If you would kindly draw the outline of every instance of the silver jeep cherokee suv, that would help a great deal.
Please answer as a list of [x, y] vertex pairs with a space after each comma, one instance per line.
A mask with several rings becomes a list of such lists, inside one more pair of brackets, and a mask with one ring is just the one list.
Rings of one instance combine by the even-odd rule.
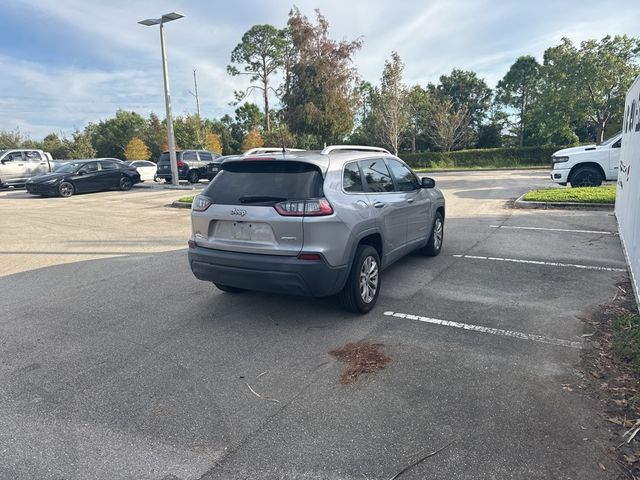
[[188, 256], [192, 271], [198, 279], [212, 282], [225, 293], [247, 290], [314, 296], [327, 296], [339, 293], [343, 305], [351, 311], [365, 313], [373, 307], [380, 292], [380, 271], [416, 248], [431, 256], [438, 255], [442, 246], [445, 211], [444, 197], [431, 178], [420, 179], [405, 163], [385, 150], [372, 147], [332, 146], [318, 152], [296, 152], [232, 158], [222, 163], [222, 169], [203, 193], [195, 197], [192, 209], [192, 234]]

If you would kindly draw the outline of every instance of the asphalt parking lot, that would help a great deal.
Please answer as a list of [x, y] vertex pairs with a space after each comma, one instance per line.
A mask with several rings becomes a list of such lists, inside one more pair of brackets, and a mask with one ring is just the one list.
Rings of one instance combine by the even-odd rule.
[[[193, 278], [187, 263], [185, 244], [189, 234], [189, 211], [164, 207], [183, 192], [148, 189], [74, 196], [68, 199], [40, 199], [19, 191], [0, 192], [0, 313], [0, 478], [12, 479], [388, 479], [428, 453], [439, 452], [401, 475], [399, 479], [616, 479], [617, 471], [607, 452], [609, 430], [594, 401], [580, 391], [579, 361], [585, 325], [579, 318], [614, 296], [616, 280], [625, 275], [626, 267], [611, 211], [552, 211], [511, 209], [508, 203], [530, 188], [549, 185], [544, 171], [511, 171], [433, 174], [448, 200], [444, 247], [439, 257], [408, 256], [384, 272], [378, 305], [365, 317], [342, 312], [336, 301], [249, 293], [231, 296]], [[350, 385], [340, 385], [342, 365], [327, 352], [359, 339], [382, 345], [391, 360], [387, 367]]]

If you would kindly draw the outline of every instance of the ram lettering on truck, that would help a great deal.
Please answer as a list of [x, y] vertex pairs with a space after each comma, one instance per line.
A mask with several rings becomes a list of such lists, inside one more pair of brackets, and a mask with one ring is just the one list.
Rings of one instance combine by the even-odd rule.
[[599, 186], [604, 180], [616, 181], [618, 176], [620, 153], [622, 138], [622, 132], [597, 145], [589, 145], [564, 149], [553, 153], [552, 162], [551, 180], [562, 185], [570, 183], [572, 187], [578, 187]]

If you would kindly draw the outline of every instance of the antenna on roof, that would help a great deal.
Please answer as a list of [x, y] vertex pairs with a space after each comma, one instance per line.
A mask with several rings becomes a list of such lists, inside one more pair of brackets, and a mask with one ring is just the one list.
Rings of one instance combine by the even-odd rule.
[[282, 130], [281, 126], [278, 126], [279, 131], [280, 135], [280, 139], [282, 147], [282, 151], [283, 157], [286, 153], [286, 148], [283, 130]]

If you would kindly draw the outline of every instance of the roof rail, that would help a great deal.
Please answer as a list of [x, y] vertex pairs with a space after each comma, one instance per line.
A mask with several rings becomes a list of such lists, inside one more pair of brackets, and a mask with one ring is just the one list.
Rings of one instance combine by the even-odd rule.
[[327, 154], [331, 153], [335, 151], [350, 151], [377, 152], [389, 154], [391, 153], [386, 149], [378, 147], [367, 146], [351, 145], [332, 145], [324, 148], [321, 152], [323, 154]]

